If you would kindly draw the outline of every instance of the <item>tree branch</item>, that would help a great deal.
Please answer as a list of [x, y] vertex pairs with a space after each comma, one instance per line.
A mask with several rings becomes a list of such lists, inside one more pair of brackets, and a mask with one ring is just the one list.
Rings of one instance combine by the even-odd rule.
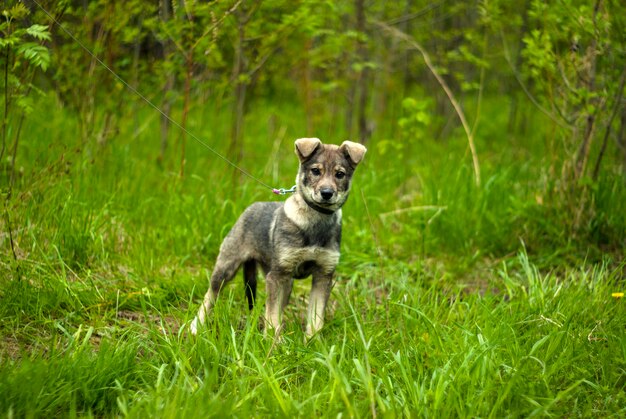
[[516, 70], [513, 64], [508, 51], [508, 47], [505, 40], [504, 34], [500, 31], [503, 46], [503, 50], [505, 59], [509, 65], [514, 76], [516, 80], [526, 95], [529, 99], [539, 110], [556, 124], [560, 126], [561, 128], [570, 129], [571, 127], [557, 118], [556, 116], [539, 104], [539, 103], [530, 92], [522, 80], [520, 76]]
[[480, 168], [472, 131], [469, 126], [462, 108], [450, 88], [434, 66], [429, 55], [426, 51], [414, 38], [403, 32], [380, 21], [374, 21], [373, 23], [394, 36], [406, 42], [418, 51], [422, 56], [426, 65], [438, 82], [448, 97], [449, 100], [454, 108], [466, 134], [472, 157], [474, 172], [475, 185], [480, 186], [481, 182], [480, 173]]
[[615, 95], [615, 100], [612, 112], [607, 124], [603, 139], [602, 145], [594, 167], [592, 178], [595, 182], [599, 174], [600, 165], [605, 153], [613, 122], [613, 121], [617, 114], [617, 111], [621, 108], [622, 96], [626, 79], [626, 67], [622, 72], [620, 84], [618, 89]]

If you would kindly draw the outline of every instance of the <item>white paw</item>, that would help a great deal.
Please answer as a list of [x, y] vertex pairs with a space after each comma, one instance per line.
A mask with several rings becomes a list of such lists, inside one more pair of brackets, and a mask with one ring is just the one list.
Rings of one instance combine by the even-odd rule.
[[194, 319], [189, 326], [189, 330], [191, 333], [191, 334], [195, 336], [197, 333], [197, 325], [198, 321], [197, 318], [194, 318]]

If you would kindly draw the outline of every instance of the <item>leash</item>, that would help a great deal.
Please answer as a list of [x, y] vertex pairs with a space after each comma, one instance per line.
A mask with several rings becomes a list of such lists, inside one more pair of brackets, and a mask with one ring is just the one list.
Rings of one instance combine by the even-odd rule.
[[274, 188], [253, 175], [233, 162], [202, 140], [164, 112], [155, 104], [135, 88], [128, 83], [105, 63], [67, 29], [60, 24], [53, 15], [52, 15], [36, 0], [33, 1], [49, 19], [75, 42], [90, 56], [95, 60], [110, 73], [129, 90], [155, 110], [172, 124], [196, 141], [232, 167], [251, 179], [278, 195], [284, 195], [288, 193], [293, 193], [297, 190], [295, 184], [291, 189], [278, 188]]
[[275, 189], [276, 188], [272, 189], [272, 191], [273, 193], [279, 195], [285, 195], [289, 193], [293, 193], [296, 192], [297, 188], [297, 185], [295, 185], [288, 189], [283, 188]]

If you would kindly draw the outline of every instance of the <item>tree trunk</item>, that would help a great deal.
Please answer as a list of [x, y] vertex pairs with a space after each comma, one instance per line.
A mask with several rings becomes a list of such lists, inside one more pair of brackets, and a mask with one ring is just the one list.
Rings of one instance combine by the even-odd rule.
[[[161, 115], [160, 128], [160, 149], [158, 158], [158, 162], [162, 164], [168, 144], [168, 140], [170, 123], [170, 118], [172, 106], [172, 98], [169, 92], [174, 88], [175, 80], [175, 73], [166, 74], [166, 80], [163, 89], [163, 99], [161, 107], [163, 114]], [[169, 0], [160, 0], [159, 5], [161, 21], [166, 22], [171, 19], [171, 6]], [[169, 39], [163, 41], [163, 60], [165, 61], [170, 57], [172, 50], [172, 41]]]
[[238, 33], [235, 51], [235, 59], [233, 67], [233, 79], [235, 86], [233, 103], [232, 108], [231, 135], [231, 139], [229, 147], [229, 155], [235, 162], [239, 161], [243, 153], [242, 141], [245, 105], [247, 86], [247, 80], [245, 80], [246, 71], [245, 52], [244, 41], [245, 43], [245, 32], [246, 20], [244, 12], [237, 11], [238, 22]]
[[158, 159], [159, 163], [162, 163], [165, 157], [165, 153], [168, 145], [168, 138], [169, 134], [170, 120], [172, 105], [172, 100], [170, 92], [174, 87], [175, 79], [175, 75], [172, 73], [167, 75], [165, 85], [163, 89], [163, 97], [162, 108], [163, 114], [161, 115], [160, 132], [161, 139], [160, 144], [160, 151]]
[[[139, 68], [141, 49], [141, 42], [140, 38], [136, 38], [133, 44], [133, 60], [132, 67], [133, 81], [132, 81], [134, 89], [140, 90], [139, 81]], [[133, 128], [135, 138], [139, 133], [140, 122], [138, 110], [140, 107], [139, 101], [133, 101], [132, 106], [133, 123], [134, 127]], [[141, 18], [137, 24], [141, 27]]]
[[[359, 39], [357, 49], [358, 58], [361, 64], [361, 69], [358, 75], [357, 87], [359, 95], [358, 110], [358, 117], [357, 115], [359, 141], [363, 143], [367, 143], [370, 135], [366, 114], [366, 110], [368, 101], [368, 74], [369, 72], [367, 67], [368, 53], [365, 39]], [[365, 37], [365, 9], [364, 0], [356, 0], [356, 13], [357, 17], [356, 28], [361, 37]]]
[[[342, 62], [347, 63], [347, 68], [345, 69], [345, 73], [343, 77], [347, 80], [349, 86], [346, 95], [344, 120], [345, 128], [345, 136], [348, 138], [352, 138], [353, 120], [356, 92], [356, 81], [354, 75], [354, 71], [351, 66], [354, 62], [348, 51], [344, 51]], [[344, 32], [346, 32], [352, 29], [348, 23], [342, 28]], [[341, 22], [349, 22], [349, 16], [345, 15]]]
[[622, 173], [626, 174], [626, 105], [622, 109], [622, 115], [620, 119], [619, 133], [617, 135], [617, 145], [618, 143], [622, 152]]
[[309, 56], [312, 46], [312, 41], [308, 39], [305, 43], [305, 49], [306, 53], [302, 68], [303, 74], [302, 80], [306, 119], [307, 131], [307, 135], [314, 135], [314, 118], [313, 95], [311, 84], [312, 82], [312, 68], [310, 64]]
[[4, 110], [2, 122], [2, 143], [0, 147], [0, 160], [2, 162], [6, 148], [7, 127], [10, 102], [9, 98], [10, 94], [8, 83], [8, 79], [10, 56], [10, 48], [8, 45], [5, 49], [5, 57], [4, 80]]
[[[405, 48], [400, 57], [401, 62], [400, 66], [401, 70], [403, 87], [402, 97], [406, 97], [409, 93], [410, 86], [412, 82], [412, 73], [409, 68], [410, 56], [412, 53], [409, 49]], [[399, 29], [404, 33], [409, 34], [410, 29], [408, 17], [399, 24]], [[406, 0], [403, 13], [405, 17], [409, 15], [411, 8], [412, 0]], [[397, 38], [392, 38], [392, 51], [396, 50]]]
[[617, 91], [615, 97], [615, 101], [613, 105], [613, 109], [607, 123], [600, 151], [597, 157], [592, 177], [594, 181], [598, 178], [601, 163], [605, 154], [614, 119], [617, 115], [619, 109], [622, 108], [623, 103], [622, 96], [626, 79], [626, 67], [622, 72], [620, 83]]
[[184, 176], [184, 169], [186, 161], [186, 143], [187, 135], [186, 126], [188, 117], [190, 98], [191, 82], [193, 75], [193, 50], [188, 52], [186, 59], [186, 74], [184, 86], [184, 93], [183, 112], [181, 120], [181, 125], [182, 129], [181, 136], [181, 149], [180, 170], [179, 174], [181, 178]]
[[[510, 99], [510, 104], [508, 122], [508, 132], [515, 132], [517, 127], [518, 114], [519, 106], [519, 102], [516, 89], [512, 86], [517, 86], [517, 82], [514, 78], [509, 80], [507, 88]], [[522, 51], [524, 47], [524, 43], [523, 40], [528, 28], [528, 8], [526, 2], [524, 2], [523, 7], [522, 20], [522, 24], [519, 37], [517, 55], [515, 59], [515, 66], [514, 71], [518, 73], [522, 63]], [[527, 124], [522, 124], [521, 127], [525, 130]]]
[[[596, 110], [586, 116], [586, 124], [585, 131], [576, 159], [576, 172], [575, 170], [576, 179], [581, 179], [585, 174], [590, 151], [591, 147], [590, 146], [594, 135], [595, 129], [596, 116], [598, 107], [596, 106]], [[597, 39], [595, 35], [588, 50], [588, 54], [590, 58], [590, 65], [588, 73], [588, 90], [591, 94], [595, 92], [596, 84], [597, 46]], [[596, 20], [598, 11], [600, 6], [601, 0], [597, 0], [594, 8], [593, 21], [594, 27], [596, 27]]]

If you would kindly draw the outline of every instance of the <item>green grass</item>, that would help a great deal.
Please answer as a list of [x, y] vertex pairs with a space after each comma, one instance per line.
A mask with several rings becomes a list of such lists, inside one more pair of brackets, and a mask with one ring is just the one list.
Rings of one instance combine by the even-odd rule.
[[[108, 145], [84, 144], [69, 133], [76, 132], [76, 121], [61, 108], [50, 114], [35, 112], [24, 129], [23, 147], [18, 152], [18, 167], [23, 167], [0, 225], [0, 414], [9, 417], [73, 416], [188, 417], [225, 416], [485, 417], [570, 416], [623, 416], [626, 412], [626, 312], [623, 301], [610, 294], [624, 290], [624, 243], [626, 188], [616, 165], [609, 162], [598, 183], [592, 186], [582, 222], [572, 223], [573, 210], [554, 197], [540, 132], [526, 139], [496, 138], [504, 123], [495, 118], [479, 134], [484, 184], [475, 187], [465, 141], [456, 134], [444, 142], [422, 140], [389, 146], [387, 139], [401, 135], [393, 125], [370, 143], [365, 163], [357, 172], [351, 198], [344, 210], [342, 256], [324, 331], [306, 344], [302, 327], [310, 281], [298, 281], [287, 312], [284, 342], [276, 346], [257, 329], [262, 304], [248, 314], [239, 277], [219, 299], [212, 326], [195, 338], [188, 335], [184, 327], [193, 317], [204, 292], [220, 242], [241, 211], [254, 200], [280, 200], [255, 182], [242, 178], [202, 146], [189, 139], [185, 178], [178, 178], [179, 157], [173, 146], [161, 167], [158, 163], [158, 119], [146, 109], [136, 119], [145, 122], [137, 135], [135, 120], [122, 122], [119, 134]], [[243, 167], [273, 186], [290, 187], [297, 164], [291, 141], [301, 135], [299, 110], [261, 105], [249, 117]], [[189, 120], [192, 131], [224, 153], [227, 127], [217, 110], [196, 109]], [[272, 114], [285, 131], [284, 139], [266, 128]], [[12, 259], [6, 214], [10, 220], [18, 261]], [[511, 149], [511, 153], [486, 152], [492, 143]], [[57, 108], [47, 100], [39, 104], [44, 109]]]

